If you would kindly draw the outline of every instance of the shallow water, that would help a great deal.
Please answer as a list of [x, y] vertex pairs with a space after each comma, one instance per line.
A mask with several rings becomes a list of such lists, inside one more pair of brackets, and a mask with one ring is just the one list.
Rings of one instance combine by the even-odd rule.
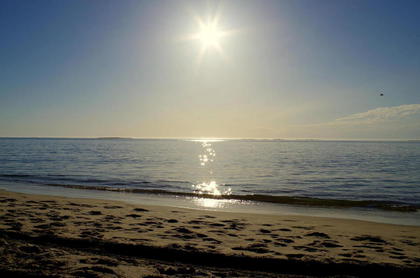
[[84, 190], [62, 187], [57, 187], [19, 183], [11, 186], [9, 182], [0, 181], [0, 189], [16, 192], [30, 194], [57, 196], [61, 196], [73, 198], [83, 198], [120, 201], [127, 203], [139, 205], [151, 205], [175, 207], [192, 209], [216, 211], [259, 214], [280, 215], [297, 215], [360, 220], [372, 222], [402, 225], [420, 226], [420, 212], [410, 212], [388, 211], [365, 208], [333, 208], [300, 206], [236, 200], [214, 199], [195, 197], [174, 196], [155, 194], [137, 194], [122, 192], [112, 192], [100, 190]]
[[380, 200], [413, 204], [420, 204], [420, 142], [371, 142], [315, 141], [247, 140], [202, 141], [167, 139], [27, 139], [1, 138], [0, 143], [0, 180], [12, 183], [29, 183], [35, 185], [76, 185], [149, 190], [163, 190], [173, 192], [203, 193], [217, 195], [229, 194], [240, 195], [258, 194], [272, 196], [301, 196], [345, 200]]

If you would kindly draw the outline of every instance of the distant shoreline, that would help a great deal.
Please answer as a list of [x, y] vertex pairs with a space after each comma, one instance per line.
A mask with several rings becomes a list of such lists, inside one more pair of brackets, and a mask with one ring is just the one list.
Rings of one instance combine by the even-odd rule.
[[420, 143], [420, 139], [329, 139], [307, 138], [264, 138], [211, 138], [189, 137], [122, 137], [115, 136], [105, 137], [40, 137], [11, 137], [7, 136], [1, 137], [0, 135], [0, 140], [5, 139], [45, 139], [68, 140], [181, 140], [208, 141], [240, 141], [263, 142], [372, 142], [376, 143], [381, 142], [409, 142]]

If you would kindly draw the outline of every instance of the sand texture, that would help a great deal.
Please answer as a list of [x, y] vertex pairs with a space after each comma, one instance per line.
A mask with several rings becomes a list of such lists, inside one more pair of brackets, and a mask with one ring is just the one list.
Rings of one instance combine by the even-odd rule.
[[192, 210], [159, 206], [137, 206], [120, 202], [88, 199], [76, 199], [15, 193], [0, 190], [0, 252], [2, 259], [0, 270], [2, 274], [13, 274], [64, 277], [286, 277], [335, 276], [340, 275], [361, 277], [375, 274], [420, 277], [420, 227], [383, 224], [362, 221], [298, 216], [282, 216], [232, 213]]

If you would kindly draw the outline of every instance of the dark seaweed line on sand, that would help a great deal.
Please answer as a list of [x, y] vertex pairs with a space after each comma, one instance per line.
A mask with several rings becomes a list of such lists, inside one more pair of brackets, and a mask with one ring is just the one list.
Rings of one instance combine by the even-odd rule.
[[1, 237], [27, 241], [36, 244], [47, 246], [57, 246], [67, 248], [108, 255], [112, 254], [164, 261], [223, 268], [247, 270], [283, 274], [308, 275], [316, 276], [337, 275], [353, 275], [357, 277], [387, 277], [391, 276], [410, 277], [420, 277], [420, 268], [407, 268], [386, 264], [362, 263], [340, 263], [312, 261], [306, 261], [290, 259], [279, 259], [260, 257], [253, 257], [233, 255], [228, 255], [217, 253], [208, 253], [200, 251], [188, 251], [165, 247], [155, 247], [151, 246], [119, 243], [114, 242], [82, 239], [74, 239], [57, 237], [49, 235], [43, 235], [34, 237], [24, 233], [0, 230]]
[[406, 204], [397, 202], [370, 200], [350, 200], [328, 199], [324, 199], [308, 197], [284, 196], [278, 196], [257, 194], [247, 195], [223, 195], [201, 194], [190, 192], [175, 192], [157, 189], [122, 188], [118, 188], [103, 186], [68, 185], [48, 184], [44, 184], [50, 186], [89, 190], [95, 190], [117, 192], [121, 192], [145, 194], [170, 195], [176, 196], [205, 198], [250, 201], [264, 202], [280, 204], [306, 206], [328, 207], [341, 208], [371, 208], [391, 211], [410, 212], [415, 212], [420, 209], [420, 205], [414, 204]]

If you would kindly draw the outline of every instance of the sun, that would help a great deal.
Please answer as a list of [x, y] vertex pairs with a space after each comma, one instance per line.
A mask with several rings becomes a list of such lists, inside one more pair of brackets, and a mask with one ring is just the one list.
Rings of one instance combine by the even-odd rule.
[[197, 31], [193, 33], [186, 37], [187, 40], [196, 41], [199, 43], [199, 51], [197, 57], [197, 64], [200, 64], [202, 60], [206, 53], [215, 52], [219, 53], [227, 61], [222, 45], [223, 41], [226, 37], [231, 36], [234, 32], [234, 30], [229, 30], [222, 27], [220, 23], [220, 14], [218, 13], [213, 16], [209, 16], [205, 18], [196, 16], [194, 18], [197, 24]]
[[225, 35], [218, 25], [217, 21], [205, 22], [199, 21], [199, 30], [197, 34], [195, 36], [201, 43], [202, 48], [205, 50], [212, 48], [220, 49], [221, 47], [220, 43], [223, 36]]

